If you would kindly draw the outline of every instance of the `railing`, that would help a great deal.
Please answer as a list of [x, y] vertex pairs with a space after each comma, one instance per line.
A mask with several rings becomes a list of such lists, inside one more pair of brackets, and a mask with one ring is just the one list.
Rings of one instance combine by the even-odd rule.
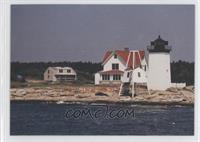
[[147, 50], [150, 51], [156, 51], [154, 52], [159, 51], [171, 51], [172, 49], [172, 47], [167, 45], [165, 45], [164, 48], [155, 48], [155, 46], [147, 46]]
[[121, 83], [119, 92], [119, 96], [123, 95], [121, 94], [123, 85], [123, 83]]
[[132, 80], [132, 70], [129, 74], [129, 82], [133, 81]]

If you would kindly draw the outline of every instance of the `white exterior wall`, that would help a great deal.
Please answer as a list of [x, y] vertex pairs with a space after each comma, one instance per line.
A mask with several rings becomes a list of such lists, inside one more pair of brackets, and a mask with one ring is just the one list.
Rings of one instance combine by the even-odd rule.
[[147, 65], [147, 63], [145, 58], [145, 56], [143, 60], [142, 58], [141, 65]]
[[[144, 60], [143, 58], [141, 62], [142, 68], [143, 69], [139, 68], [135, 69], [134, 71], [132, 70], [125, 71], [122, 78], [122, 82], [129, 82], [129, 77], [128, 79], [127, 75], [129, 71], [129, 76], [133, 75], [132, 76], [132, 80], [134, 76], [134, 81], [140, 83], [146, 83], [147, 81], [147, 74], [148, 68], [145, 57]], [[142, 77], [138, 78], [138, 74], [136, 73], [140, 72], [141, 76]], [[146, 66], [146, 70], [145, 72], [145, 67], [143, 66]]]
[[[47, 81], [53, 81], [51, 80], [56, 81], [56, 79], [54, 75], [54, 70], [50, 67], [48, 67], [45, 72], [44, 75], [44, 80]], [[48, 72], [49, 70], [49, 74]], [[48, 78], [48, 76], [49, 76], [49, 77]]]
[[171, 83], [171, 87], [180, 88], [186, 87], [186, 83]]
[[119, 70], [124, 71], [125, 69], [125, 64], [123, 64], [121, 60], [118, 58], [115, 59], [113, 55], [104, 65], [103, 67], [103, 71], [113, 70], [112, 69], [112, 64], [119, 64]]
[[100, 74], [99, 73], [95, 73], [95, 85], [101, 84], [100, 83], [100, 79], [101, 81]]
[[148, 89], [157, 90], [165, 90], [171, 86], [171, 77], [170, 60], [170, 54], [168, 53], [149, 53], [149, 62], [148, 79]]
[[[124, 71], [125, 69], [125, 64], [122, 62], [124, 61], [122, 61], [118, 58], [114, 58], [114, 56], [112, 56], [103, 66], [103, 71], [107, 71], [112, 70], [112, 64], [119, 64], [119, 70]], [[102, 75], [101, 75], [98, 73], [96, 73], [95, 76], [95, 85], [96, 85], [100, 84], [100, 81], [103, 81], [102, 79]], [[109, 81], [118, 82], [120, 81], [113, 80], [113, 75], [110, 75], [110, 80]], [[122, 79], [122, 74], [121, 76], [121, 81]], [[109, 82], [107, 81], [105, 81], [105, 82]]]
[[[135, 73], [133, 74], [132, 75], [131, 71], [125, 71], [126, 70], [126, 66], [124, 62], [123, 61], [119, 59], [120, 57], [115, 59], [113, 55], [103, 66], [103, 71], [107, 71], [112, 70], [112, 64], [119, 64], [119, 70], [124, 71], [124, 74], [122, 75], [121, 76], [121, 81], [124, 82], [130, 82], [129, 77], [127, 77], [127, 72], [130, 72], [130, 75], [128, 76], [131, 76], [135, 78], [134, 81], [140, 83], [146, 83], [147, 81], [147, 74], [146, 72], [148, 69], [145, 57], [141, 62], [141, 64], [143, 69], [139, 68], [135, 69]], [[102, 76], [100, 74], [96, 73], [95, 76], [95, 84], [99, 84], [102, 80]], [[111, 74], [110, 76], [110, 80], [108, 81], [113, 81], [113, 82], [116, 80], [113, 80], [113, 76]], [[140, 72], [141, 76], [140, 78], [139, 78], [137, 73]], [[146, 64], [146, 70], [145, 72], [144, 67]]]
[[[76, 75], [76, 73], [72, 68], [68, 67], [61, 68], [57, 67], [54, 67], [57, 69], [54, 70], [54, 74], [58, 74], [63, 75], [61, 74], [65, 75]], [[64, 71], [61, 73], [59, 72], [59, 69], [62, 69]], [[68, 74], [67, 70], [71, 70], [70, 74], [69, 72]]]
[[54, 74], [53, 77], [52, 81], [57, 81], [57, 79]]
[[[146, 83], [147, 81], [147, 77], [146, 72], [142, 69], [138, 67], [138, 69], [137, 67], [134, 71], [133, 69], [132, 76], [132, 83]], [[139, 78], [138, 73], [140, 73], [140, 77]]]
[[[132, 72], [133, 71], [125, 71], [123, 75], [121, 81], [122, 79], [122, 82], [126, 83], [124, 82], [129, 82], [129, 78], [131, 76]], [[129, 72], [129, 76], [128, 78], [127, 76]]]
[[[60, 68], [62, 67], [48, 67], [44, 73], [44, 80], [47, 81], [57, 81], [57, 78], [55, 76], [56, 74], [63, 75], [75, 75], [75, 80], [77, 80], [77, 74], [76, 73], [72, 68], [68, 67]], [[59, 73], [59, 69], [61, 69], [64, 71], [61, 73]], [[67, 71], [68, 69], [72, 71], [69, 73]], [[49, 70], [49, 74], [48, 72]]]

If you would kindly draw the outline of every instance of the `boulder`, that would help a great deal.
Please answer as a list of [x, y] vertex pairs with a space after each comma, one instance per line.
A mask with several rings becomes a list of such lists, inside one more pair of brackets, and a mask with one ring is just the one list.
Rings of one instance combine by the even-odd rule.
[[95, 92], [95, 96], [109, 96], [109, 95], [101, 92], [97, 92], [96, 94]]
[[194, 86], [187, 86], [182, 89], [192, 92], [194, 92]]
[[169, 88], [165, 91], [173, 92], [175, 93], [179, 90], [177, 88], [173, 87]]
[[22, 96], [26, 95], [26, 90], [24, 89], [18, 89], [15, 93], [16, 96]]

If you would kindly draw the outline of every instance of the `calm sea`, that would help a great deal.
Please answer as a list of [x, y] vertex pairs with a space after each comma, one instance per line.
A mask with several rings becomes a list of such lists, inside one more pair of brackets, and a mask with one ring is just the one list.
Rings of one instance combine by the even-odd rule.
[[194, 107], [190, 106], [170, 106], [148, 105], [136, 105], [96, 104], [61, 104], [42, 102], [25, 102], [11, 101], [11, 135], [194, 135]]

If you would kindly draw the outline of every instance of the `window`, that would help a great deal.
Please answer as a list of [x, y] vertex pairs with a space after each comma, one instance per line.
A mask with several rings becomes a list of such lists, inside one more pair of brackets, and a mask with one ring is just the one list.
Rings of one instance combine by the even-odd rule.
[[71, 70], [69, 69], [67, 69], [67, 73], [71, 73]]
[[144, 69], [146, 72], [146, 66], [145, 64]]
[[121, 80], [121, 75], [113, 75], [113, 80]]
[[63, 69], [59, 69], [59, 73], [63, 73]]
[[48, 80], [50, 78], [49, 74], [48, 76]]
[[128, 71], [127, 76], [128, 79], [130, 75], [130, 74]]
[[50, 70], [48, 70], [48, 75], [50, 72]]
[[139, 71], [138, 73], [138, 77], [141, 77], [141, 75]]
[[110, 80], [110, 76], [108, 75], [102, 75], [102, 80]]
[[116, 53], [114, 56], [115, 60], [117, 57]]
[[119, 64], [112, 64], [112, 69], [119, 69]]

